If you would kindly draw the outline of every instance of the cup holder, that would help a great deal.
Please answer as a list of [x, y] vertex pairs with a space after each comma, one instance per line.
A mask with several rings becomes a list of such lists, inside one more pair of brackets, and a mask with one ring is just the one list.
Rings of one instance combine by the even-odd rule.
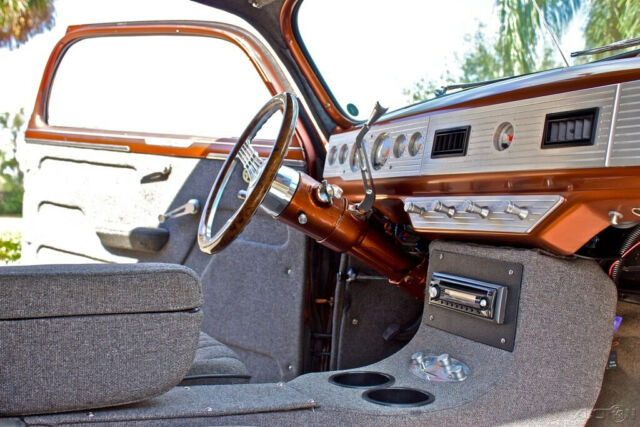
[[378, 388], [365, 391], [362, 396], [366, 400], [373, 403], [381, 405], [397, 407], [412, 407], [423, 406], [431, 403], [436, 399], [433, 395], [427, 392], [411, 388], [395, 387], [389, 388]]
[[362, 371], [358, 372], [347, 372], [335, 374], [329, 378], [329, 382], [339, 386], [351, 388], [368, 388], [386, 386], [393, 384], [395, 380], [393, 376], [384, 373], [369, 371]]

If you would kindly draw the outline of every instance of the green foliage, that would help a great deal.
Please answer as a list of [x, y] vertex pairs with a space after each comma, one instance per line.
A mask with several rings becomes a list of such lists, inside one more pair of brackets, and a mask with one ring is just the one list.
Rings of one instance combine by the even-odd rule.
[[[554, 50], [547, 45], [541, 50], [539, 48], [542, 35], [545, 30], [542, 18], [531, 0], [496, 0], [500, 26], [495, 43], [487, 39], [484, 25], [480, 24], [473, 37], [469, 35], [466, 39], [471, 45], [470, 49], [459, 59], [461, 76], [455, 81], [459, 83], [479, 82], [544, 70], [560, 66], [553, 61]], [[588, 21], [584, 29], [586, 47], [595, 47], [605, 45], [616, 41], [640, 36], [640, 0], [536, 0], [551, 30], [558, 35], [562, 34], [581, 6], [585, 5], [589, 7]], [[402, 91], [411, 103], [424, 100], [436, 93], [438, 85], [433, 81], [422, 78], [410, 88]], [[584, 62], [594, 60], [599, 56], [590, 56], [578, 60]], [[449, 83], [454, 81], [449, 74], [445, 80]]]
[[[495, 46], [497, 55], [500, 61], [500, 75], [509, 76], [533, 72], [537, 70], [536, 64], [538, 59], [537, 48], [544, 28], [542, 18], [532, 1], [514, 0], [496, 0], [500, 24], [498, 41]], [[555, 34], [562, 34], [582, 4], [582, 0], [536, 0], [547, 22]]]
[[[591, 0], [590, 7], [590, 12], [587, 24], [584, 31], [586, 48], [590, 48], [597, 47], [612, 43], [616, 41], [623, 40], [640, 36], [640, 2], [637, 0]], [[610, 55], [610, 53], [587, 57], [591, 60]]]
[[500, 63], [501, 59], [497, 54], [494, 46], [485, 37], [483, 24], [479, 24], [478, 28], [473, 38], [467, 34], [466, 40], [473, 43], [470, 51], [463, 56], [461, 66], [462, 76], [460, 80], [461, 83], [467, 83], [484, 81], [496, 79], [504, 76]]
[[55, 22], [54, 17], [54, 8], [52, 0], [0, 0], [0, 47], [6, 47], [13, 48], [25, 43], [36, 34], [52, 28]]
[[[18, 113], [12, 116], [8, 113], [0, 114], [0, 129], [8, 129], [10, 136], [8, 143], [0, 144], [0, 215], [15, 214], [21, 214], [24, 190], [23, 180], [24, 176], [16, 157], [17, 141], [25, 122], [24, 110], [22, 108]], [[9, 150], [3, 150], [2, 146], [7, 146]]]
[[19, 260], [21, 255], [21, 238], [20, 234], [16, 233], [2, 233], [0, 236], [0, 263], [8, 264]]

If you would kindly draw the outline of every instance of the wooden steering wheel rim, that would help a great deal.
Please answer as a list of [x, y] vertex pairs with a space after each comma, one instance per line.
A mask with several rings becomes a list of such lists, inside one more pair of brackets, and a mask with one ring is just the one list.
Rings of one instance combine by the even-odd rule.
[[[228, 246], [243, 230], [267, 194], [280, 168], [294, 134], [298, 115], [298, 101], [292, 93], [281, 93], [270, 99], [255, 116], [241, 135], [225, 161], [217, 176], [203, 209], [198, 230], [198, 246], [205, 253], [214, 254], [218, 253]], [[277, 111], [282, 111], [283, 119], [278, 135], [268, 159], [264, 162], [259, 176], [242, 204], [218, 231], [213, 235], [212, 226], [218, 205], [232, 171], [236, 165], [235, 160], [244, 144], [250, 142], [265, 122]]]

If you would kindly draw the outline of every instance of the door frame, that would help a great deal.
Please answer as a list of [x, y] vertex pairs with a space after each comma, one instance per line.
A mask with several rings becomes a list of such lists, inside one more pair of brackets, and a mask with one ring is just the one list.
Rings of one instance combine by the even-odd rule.
[[[275, 59], [263, 43], [247, 30], [233, 25], [217, 22], [193, 21], [149, 21], [145, 22], [112, 23], [71, 26], [53, 50], [46, 65], [25, 137], [26, 143], [67, 146], [125, 152], [199, 158], [224, 159], [236, 142], [237, 138], [212, 138], [170, 134], [92, 129], [74, 127], [52, 126], [47, 123], [48, 100], [57, 69], [65, 54], [72, 45], [83, 39], [98, 37], [160, 35], [212, 37], [222, 39], [236, 45], [253, 65], [271, 95], [287, 91], [296, 93]], [[316, 154], [308, 131], [299, 119], [285, 162], [295, 166], [306, 166], [308, 171], [313, 174]], [[267, 157], [271, 152], [272, 141], [255, 140], [253, 145], [261, 156]], [[164, 140], [165, 144], [151, 143]]]

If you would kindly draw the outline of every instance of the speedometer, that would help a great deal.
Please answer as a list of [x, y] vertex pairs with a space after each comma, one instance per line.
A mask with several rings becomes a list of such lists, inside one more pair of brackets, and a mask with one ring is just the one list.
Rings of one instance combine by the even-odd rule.
[[382, 168], [386, 164], [391, 154], [392, 148], [392, 144], [390, 136], [385, 133], [381, 133], [376, 139], [373, 146], [372, 155], [372, 162], [373, 168], [377, 170]]

